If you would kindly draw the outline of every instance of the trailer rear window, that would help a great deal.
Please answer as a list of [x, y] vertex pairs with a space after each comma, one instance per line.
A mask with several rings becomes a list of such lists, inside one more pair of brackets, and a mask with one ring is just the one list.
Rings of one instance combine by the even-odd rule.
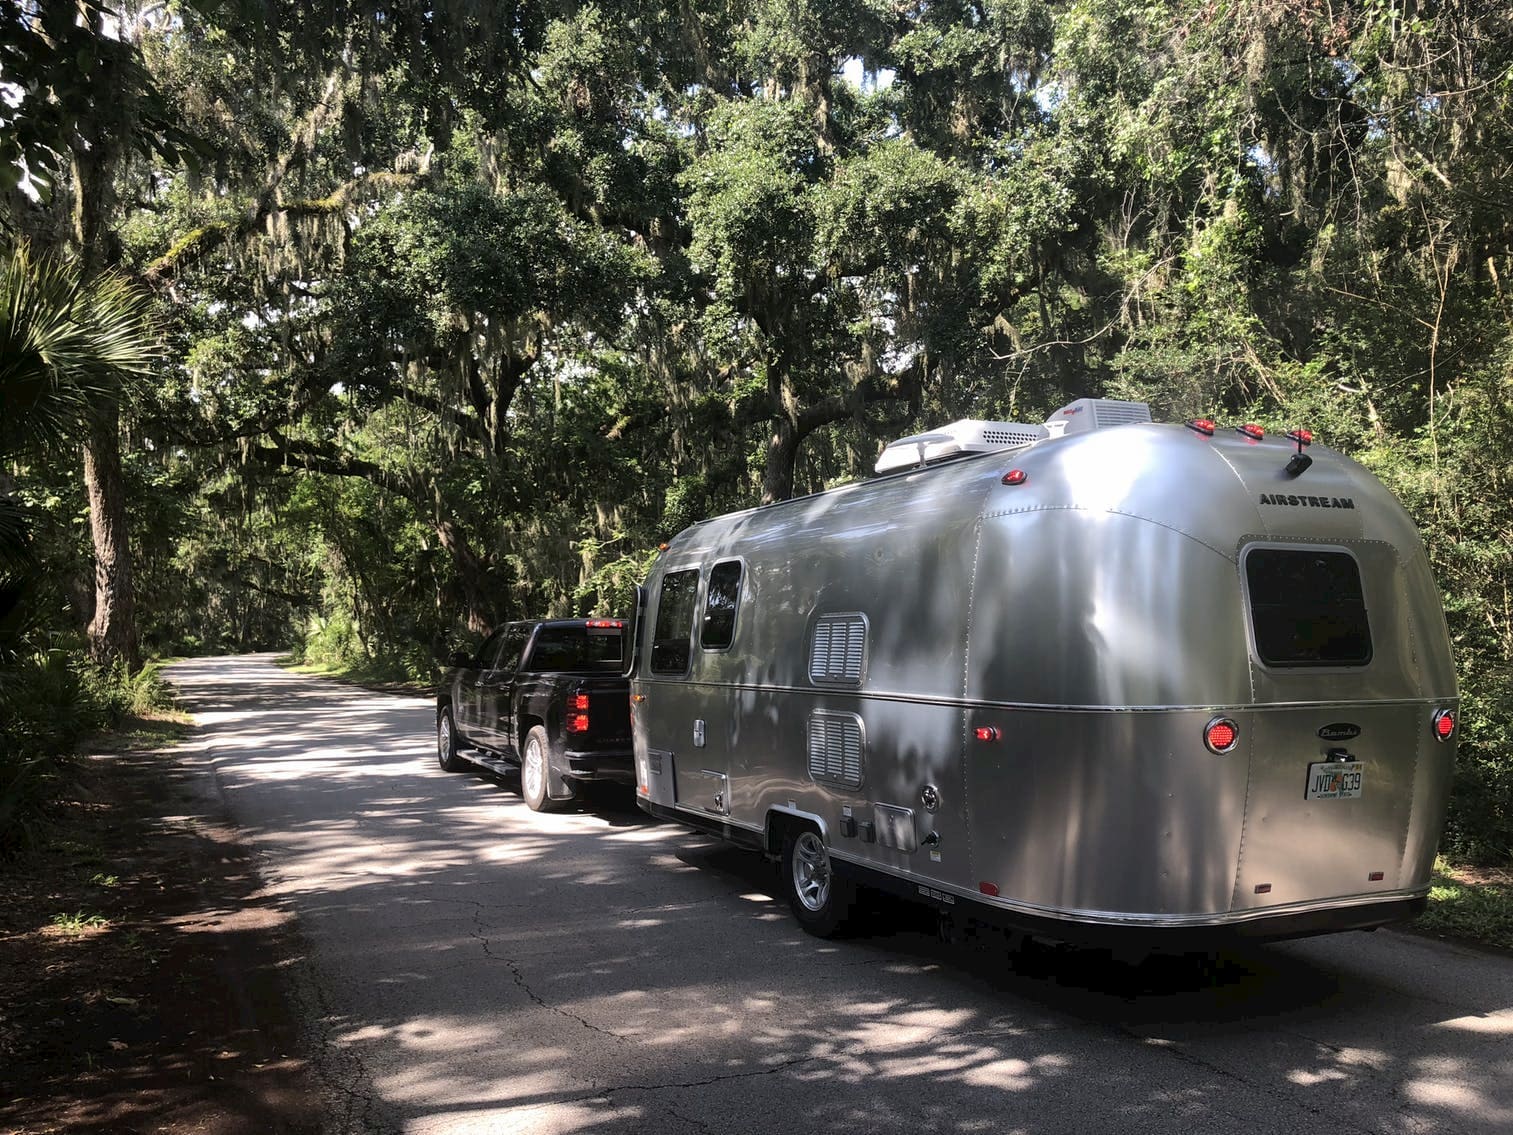
[[597, 628], [591, 630], [581, 626], [542, 626], [530, 655], [529, 670], [560, 672], [620, 672], [623, 665], [623, 633], [620, 629]]
[[1363, 666], [1372, 659], [1372, 645], [1359, 568], [1354, 558], [1345, 552], [1301, 549], [1253, 548], [1246, 556], [1245, 565], [1256, 650], [1265, 666], [1283, 667]]
[[657, 614], [653, 637], [650, 668], [654, 673], [685, 674], [689, 666], [691, 641], [697, 593], [698, 570], [686, 570], [667, 574], [661, 581], [657, 604]]

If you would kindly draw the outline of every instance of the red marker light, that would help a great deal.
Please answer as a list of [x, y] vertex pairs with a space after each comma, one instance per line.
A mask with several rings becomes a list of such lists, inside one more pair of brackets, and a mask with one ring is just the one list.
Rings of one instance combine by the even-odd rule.
[[1235, 747], [1238, 741], [1238, 725], [1228, 718], [1214, 718], [1206, 727], [1204, 733], [1204, 741], [1207, 748], [1217, 754], [1227, 753]]
[[1435, 738], [1441, 742], [1447, 741], [1454, 735], [1456, 727], [1456, 720], [1454, 711], [1447, 709], [1439, 709], [1432, 717], [1432, 728]]
[[1262, 427], [1252, 423], [1248, 423], [1243, 425], [1236, 427], [1236, 431], [1254, 441], [1259, 441], [1263, 439], [1265, 435]]
[[1021, 485], [1027, 481], [1027, 473], [1019, 469], [1015, 469], [1008, 472], [1003, 476], [1002, 483], [1006, 485], [1013, 486]]
[[979, 726], [974, 731], [975, 736], [979, 741], [988, 742], [997, 742], [1001, 737], [1001, 732], [996, 726]]
[[1311, 431], [1305, 428], [1298, 428], [1287, 433], [1287, 438], [1295, 442], [1301, 447], [1305, 447], [1311, 444], [1313, 440], [1313, 435]]
[[1379, 882], [1384, 880], [1384, 872], [1380, 871], [1374, 871], [1369, 873], [1368, 877], [1368, 881], [1373, 882]]
[[1255, 884], [1254, 891], [1255, 894], [1269, 894], [1272, 889], [1272, 883]]
[[1186, 424], [1187, 428], [1204, 436], [1211, 437], [1214, 435], [1216, 427], [1213, 420], [1204, 418], [1189, 420]]
[[623, 629], [624, 625], [624, 620], [604, 619], [598, 619], [596, 620], [587, 620], [585, 625], [589, 628], [600, 629]]
[[998, 885], [992, 882], [986, 881], [979, 882], [979, 891], [984, 894], [990, 896], [998, 896], [1000, 892]]

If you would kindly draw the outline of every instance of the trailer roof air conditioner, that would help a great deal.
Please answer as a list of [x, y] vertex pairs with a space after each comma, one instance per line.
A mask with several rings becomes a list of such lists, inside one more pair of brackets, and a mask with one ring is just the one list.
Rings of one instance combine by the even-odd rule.
[[1145, 403], [1104, 399], [1082, 398], [1074, 401], [1052, 414], [1045, 426], [1049, 436], [1061, 436], [1135, 423], [1147, 423], [1152, 420], [1149, 405]]
[[897, 439], [886, 446], [874, 467], [877, 474], [882, 474], [971, 453], [983, 453], [1026, 445], [1051, 436], [1046, 427], [1028, 424], [964, 419], [928, 433]]

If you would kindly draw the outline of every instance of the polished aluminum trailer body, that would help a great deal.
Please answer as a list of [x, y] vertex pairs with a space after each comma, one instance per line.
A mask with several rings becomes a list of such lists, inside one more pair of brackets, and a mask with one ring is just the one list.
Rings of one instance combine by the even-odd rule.
[[[905, 472], [697, 524], [674, 538], [647, 580], [632, 689], [639, 800], [644, 808], [774, 852], [794, 823], [818, 831], [832, 858], [937, 903], [1041, 927], [1223, 928], [1275, 936], [1378, 924], [1410, 912], [1426, 893], [1445, 809], [1455, 742], [1436, 738], [1433, 715], [1456, 709], [1456, 681], [1440, 597], [1414, 524], [1384, 486], [1350, 458], [1316, 445], [1301, 476], [1284, 471], [1296, 448], [1288, 439], [1201, 434], [1177, 425], [1135, 424], [1069, 436]], [[1297, 552], [1304, 581], [1316, 565], [1356, 564], [1369, 637], [1363, 660], [1268, 664], [1268, 604], [1313, 603], [1284, 587]], [[1354, 792], [1310, 799], [1310, 778], [1336, 764], [1355, 771]], [[1205, 727], [1221, 716], [1239, 727], [1234, 748], [1219, 754], [1205, 746]], [[1284, 563], [1283, 586], [1260, 581], [1272, 561]]]

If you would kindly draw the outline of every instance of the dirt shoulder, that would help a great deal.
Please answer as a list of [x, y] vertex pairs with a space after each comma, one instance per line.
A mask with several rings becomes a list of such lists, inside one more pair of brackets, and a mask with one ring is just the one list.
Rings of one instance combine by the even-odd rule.
[[253, 858], [224, 817], [208, 777], [168, 755], [163, 728], [158, 728], [156, 746], [79, 758], [77, 781], [30, 857], [0, 866], [0, 1133], [165, 1132], [169, 1135], [242, 1135], [319, 1131], [319, 1097], [300, 1051], [300, 1032], [284, 976], [302, 950], [290, 915], [263, 891]]

